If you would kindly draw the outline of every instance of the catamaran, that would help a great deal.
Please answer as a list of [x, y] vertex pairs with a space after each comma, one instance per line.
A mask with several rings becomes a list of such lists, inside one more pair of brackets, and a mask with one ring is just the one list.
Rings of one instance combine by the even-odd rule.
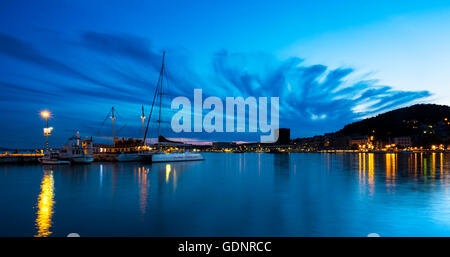
[[146, 128], [144, 132], [144, 140], [143, 142], [145, 147], [146, 141], [146, 137], [152, 113], [156, 100], [159, 95], [159, 108], [158, 129], [158, 142], [156, 150], [152, 154], [152, 162], [163, 162], [186, 161], [191, 161], [204, 160], [203, 156], [199, 153], [193, 153], [189, 151], [183, 152], [175, 152], [168, 150], [164, 151], [162, 147], [162, 143], [171, 144], [179, 143], [180, 142], [171, 141], [164, 138], [161, 134], [161, 121], [162, 107], [163, 85], [163, 80], [165, 75], [167, 79], [167, 74], [165, 70], [165, 52], [163, 52], [162, 63], [157, 85], [151, 108], [149, 117]]
[[169, 153], [161, 152], [153, 154], [152, 158], [152, 162], [165, 162], [186, 161], [195, 161], [204, 160], [203, 156], [199, 153], [198, 153], [187, 152], [189, 151], [181, 153], [177, 153], [167, 152]]

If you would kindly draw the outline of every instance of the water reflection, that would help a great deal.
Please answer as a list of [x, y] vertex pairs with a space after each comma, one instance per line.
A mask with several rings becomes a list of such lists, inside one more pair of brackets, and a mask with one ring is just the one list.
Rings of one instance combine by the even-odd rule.
[[54, 185], [53, 170], [44, 170], [44, 175], [41, 182], [41, 191], [38, 197], [38, 201], [37, 208], [38, 206], [37, 217], [35, 222], [38, 231], [36, 237], [46, 237], [53, 233], [49, 229], [52, 224], [53, 206], [55, 202], [54, 199]]
[[375, 181], [374, 180], [374, 155], [373, 153], [369, 153], [368, 156], [368, 183], [373, 187]]
[[398, 158], [397, 154], [393, 153], [387, 153], [385, 154], [386, 164], [385, 168], [386, 170], [386, 184], [388, 187], [393, 186], [395, 186], [396, 179], [397, 163], [397, 158]]
[[376, 180], [376, 173], [379, 177], [383, 172], [387, 188], [395, 186], [396, 182], [400, 177], [410, 177], [416, 180], [420, 179], [425, 181], [438, 178], [445, 179], [444, 171], [445, 167], [445, 153], [413, 153], [409, 154], [399, 153], [388, 153], [381, 155], [370, 153], [358, 153], [357, 162], [358, 160], [359, 182], [362, 186], [366, 184], [373, 186]]
[[147, 175], [149, 172], [149, 168], [141, 167], [139, 167], [138, 170], [138, 178], [140, 189], [140, 195], [139, 193], [140, 201], [140, 205], [141, 213], [144, 214], [146, 213], [147, 204], [148, 190], [148, 180]]
[[165, 180], [167, 184], [169, 182], [169, 178], [171, 171], [171, 164], [166, 164], [165, 168], [166, 172], [165, 174], [166, 174]]
[[274, 183], [280, 188], [284, 186], [289, 180], [290, 176], [290, 157], [291, 155], [287, 153], [277, 153], [273, 155], [274, 179]]
[[118, 163], [114, 163], [112, 167], [113, 167], [112, 176], [112, 182], [111, 186], [112, 192], [111, 197], [114, 198], [114, 194], [116, 190], [117, 178], [119, 170], [119, 166]]
[[103, 164], [100, 164], [99, 175], [100, 175], [99, 178], [99, 187], [101, 190], [103, 183]]
[[181, 170], [182, 170], [187, 167], [186, 165], [188, 164], [184, 163], [168, 163], [166, 164], [159, 164], [155, 165], [155, 168], [157, 168], [159, 176], [158, 183], [159, 185], [164, 184], [171, 186], [172, 186], [174, 192], [176, 191], [177, 185], [178, 176], [177, 172], [177, 168]]
[[431, 169], [432, 175], [431, 173], [432, 177], [435, 177], [436, 171], [436, 153], [432, 153], [432, 171]]
[[[0, 221], [3, 235], [17, 231], [16, 235], [26, 235], [32, 233], [37, 236], [64, 236], [65, 231], [86, 225], [86, 235], [172, 236], [238, 235], [309, 236], [360, 236], [377, 229], [384, 235], [400, 236], [449, 235], [450, 222], [449, 213], [450, 186], [447, 182], [450, 155], [446, 153], [417, 153], [279, 154], [254, 153], [238, 154], [209, 154], [204, 162], [142, 164], [138, 163], [94, 163], [88, 166], [55, 166], [43, 172], [41, 166], [12, 166], [15, 170], [5, 175], [0, 171], [0, 197], [12, 189], [15, 182], [26, 178], [41, 187], [29, 193], [33, 202], [26, 204], [20, 203], [16, 209], [6, 213]], [[33, 205], [37, 207], [26, 214], [19, 215], [21, 206]], [[16, 224], [25, 224], [23, 228], [7, 224], [12, 220], [17, 220]], [[58, 190], [58, 207], [55, 208], [55, 190]], [[4, 195], [3, 205], [11, 203]], [[36, 169], [34, 173], [29, 172], [30, 167]], [[238, 172], [240, 161], [242, 173]], [[54, 182], [58, 187], [54, 189]]]
[[[375, 180], [375, 158], [373, 153], [359, 153], [358, 156], [359, 178], [359, 182], [361, 185], [368, 184], [370, 193], [373, 194], [374, 190]], [[367, 175], [367, 180], [366, 178]]]

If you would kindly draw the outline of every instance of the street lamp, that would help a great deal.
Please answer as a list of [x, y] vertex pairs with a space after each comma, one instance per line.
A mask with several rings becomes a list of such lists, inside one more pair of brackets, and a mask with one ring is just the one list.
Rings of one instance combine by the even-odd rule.
[[50, 132], [49, 129], [48, 124], [48, 120], [50, 116], [50, 112], [48, 111], [43, 111], [40, 113], [42, 117], [46, 119], [46, 128], [44, 130], [44, 136], [45, 134], [47, 138], [46, 139], [46, 146], [47, 152], [49, 151], [49, 147], [48, 138]]

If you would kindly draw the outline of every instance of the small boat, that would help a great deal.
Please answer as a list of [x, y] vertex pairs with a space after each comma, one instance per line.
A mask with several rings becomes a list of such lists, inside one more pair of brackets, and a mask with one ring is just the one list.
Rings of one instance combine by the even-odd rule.
[[44, 155], [44, 157], [38, 159], [38, 160], [41, 164], [48, 165], [56, 165], [71, 164], [71, 162], [67, 160], [61, 160], [59, 157], [59, 153], [55, 152], [49, 152]]
[[185, 153], [157, 153], [153, 154], [152, 158], [152, 162], [167, 162], [186, 161], [197, 161], [204, 160], [203, 156], [201, 154], [197, 153], [187, 152], [183, 152]]

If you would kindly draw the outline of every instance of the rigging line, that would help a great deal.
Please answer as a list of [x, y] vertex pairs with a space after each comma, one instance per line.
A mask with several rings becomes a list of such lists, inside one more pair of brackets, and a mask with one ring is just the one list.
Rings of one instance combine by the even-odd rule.
[[152, 113], [156, 98], [159, 90], [159, 86], [161, 77], [161, 73], [163, 69], [163, 66], [161, 69], [160, 76], [159, 74], [157, 85], [154, 96], [152, 103], [152, 106], [150, 111], [149, 116], [146, 127], [144, 135], [143, 145], [145, 145], [146, 138], [150, 121], [152, 116]]
[[101, 124], [100, 128], [97, 133], [98, 135], [103, 136], [101, 133], [101, 129], [103, 128], [104, 124], [109, 117], [111, 112], [112, 111], [109, 111], [106, 116], [102, 123]]
[[122, 116], [117, 112], [119, 111], [115, 110], [115, 116], [119, 118], [120, 119], [122, 119]]
[[128, 125], [126, 124], [125, 124], [118, 130], [117, 134], [119, 134], [122, 130], [123, 129]]
[[[150, 133], [149, 131], [150, 137], [153, 136], [153, 131], [156, 126], [155, 123], [155, 119], [153, 118], [153, 122], [151, 126], [150, 127]], [[150, 115], [152, 115], [153, 108], [154, 104], [152, 107], [152, 110], [150, 110]], [[153, 102], [153, 104], [155, 103], [158, 97], [157, 95], [156, 98]], [[146, 122], [151, 122], [151, 119], [152, 117], [149, 117], [149, 120]], [[154, 93], [157, 94], [157, 93], [158, 92]], [[148, 123], [147, 126], [148, 128]]]

